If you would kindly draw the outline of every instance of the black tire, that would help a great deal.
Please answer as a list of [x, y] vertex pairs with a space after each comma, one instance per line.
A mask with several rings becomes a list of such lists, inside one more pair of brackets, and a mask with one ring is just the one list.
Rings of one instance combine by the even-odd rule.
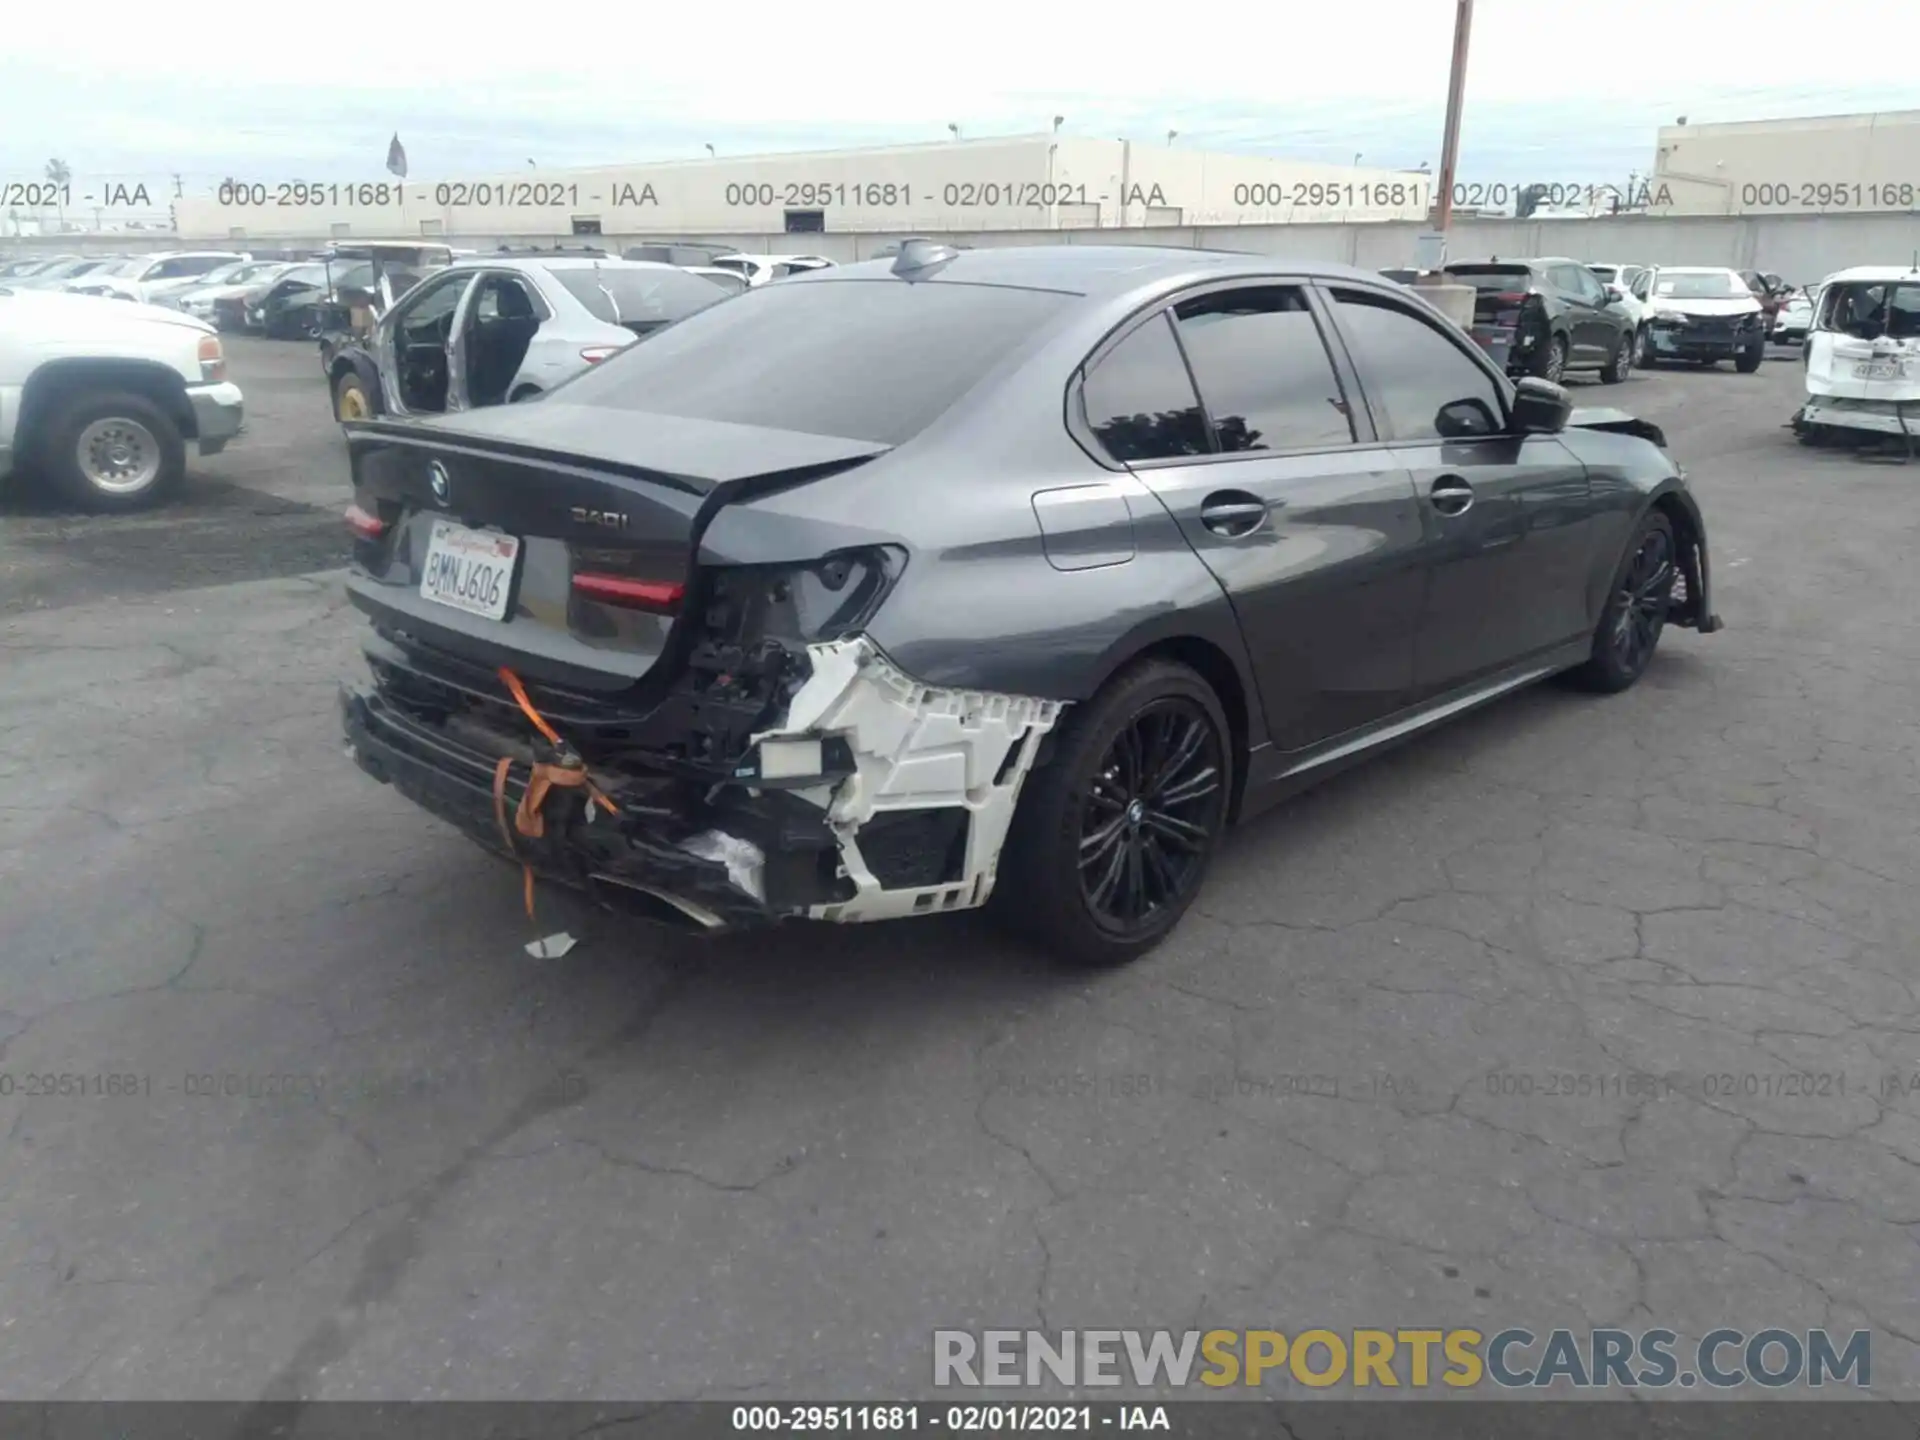
[[1570, 346], [1566, 335], [1552, 334], [1547, 345], [1538, 350], [1531, 359], [1530, 374], [1559, 384], [1564, 381], [1567, 362], [1570, 352]]
[[1000, 918], [1072, 964], [1094, 967], [1121, 965], [1151, 950], [1173, 929], [1200, 889], [1226, 820], [1235, 760], [1229, 726], [1215, 692], [1196, 672], [1167, 660], [1147, 660], [1114, 677], [1092, 700], [1069, 711], [1051, 762], [1029, 775], [1000, 864], [992, 903]]
[[529, 384], [520, 387], [509, 396], [509, 403], [519, 403], [536, 398], [543, 393], [539, 387]]
[[[185, 444], [178, 424], [163, 408], [143, 394], [110, 391], [78, 394], [60, 401], [35, 439], [34, 450], [52, 485], [73, 504], [101, 513], [128, 512], [157, 503], [178, 488], [185, 475]], [[126, 471], [117, 485], [105, 477], [117, 467]]]
[[1647, 327], [1643, 325], [1634, 330], [1632, 339], [1634, 358], [1633, 363], [1636, 368], [1647, 369], [1653, 368], [1655, 361]]
[[1624, 333], [1617, 338], [1609, 355], [1600, 372], [1602, 383], [1617, 384], [1623, 382], [1632, 368], [1635, 337], [1630, 333]]
[[370, 418], [375, 414], [371, 395], [359, 373], [348, 369], [336, 378], [331, 388], [334, 417], [339, 423]]
[[1589, 659], [1567, 675], [1578, 688], [1609, 694], [1622, 692], [1637, 682], [1650, 663], [1666, 624], [1667, 608], [1676, 575], [1678, 554], [1673, 528], [1667, 517], [1658, 510], [1650, 512], [1637, 526], [1616, 569], [1594, 637]]
[[1764, 360], [1764, 344], [1758, 344], [1741, 351], [1735, 359], [1735, 366], [1738, 373], [1751, 374], [1759, 370]]

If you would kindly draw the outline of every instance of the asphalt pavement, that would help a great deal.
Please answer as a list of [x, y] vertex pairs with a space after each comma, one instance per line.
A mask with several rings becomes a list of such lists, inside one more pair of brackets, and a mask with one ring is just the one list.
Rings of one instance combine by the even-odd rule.
[[[1163, 949], [1119, 974], [1072, 975], [968, 916], [700, 943], [666, 937], [544, 891], [530, 927], [514, 873], [355, 770], [342, 754], [334, 689], [358, 669], [356, 614], [343, 604], [345, 457], [310, 346], [239, 341], [230, 350], [251, 427], [227, 454], [196, 462], [179, 503], [139, 518], [74, 517], [25, 496], [0, 506], [0, 1398], [840, 1398], [929, 1394], [935, 1328], [1464, 1326], [1872, 1329], [1875, 1390], [1920, 1394], [1920, 891], [1919, 470], [1801, 448], [1782, 427], [1798, 400], [1799, 361], [1784, 351], [1758, 373], [1662, 371], [1579, 393], [1663, 423], [1708, 515], [1724, 633], [1670, 632], [1642, 684], [1612, 700], [1539, 687], [1349, 773], [1236, 834], [1193, 913]], [[532, 960], [523, 943], [564, 927], [582, 942], [561, 960]]]

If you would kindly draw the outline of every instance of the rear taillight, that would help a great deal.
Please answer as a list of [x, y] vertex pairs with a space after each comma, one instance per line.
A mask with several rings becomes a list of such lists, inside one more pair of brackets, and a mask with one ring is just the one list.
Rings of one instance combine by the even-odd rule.
[[580, 358], [589, 364], [596, 364], [613, 355], [619, 353], [621, 346], [593, 346], [582, 348], [579, 352]]
[[669, 614], [676, 612], [685, 592], [683, 583], [638, 579], [597, 572], [576, 572], [571, 579], [575, 593], [598, 602], [621, 607]]
[[388, 528], [387, 522], [364, 510], [356, 504], [349, 504], [344, 515], [347, 526], [358, 537], [364, 540], [372, 540], [380, 538]]

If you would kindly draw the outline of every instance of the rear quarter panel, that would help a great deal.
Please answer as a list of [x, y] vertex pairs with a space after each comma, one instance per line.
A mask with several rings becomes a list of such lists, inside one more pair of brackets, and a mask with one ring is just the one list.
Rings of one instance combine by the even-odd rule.
[[[762, 563], [809, 558], [837, 545], [893, 542], [910, 554], [905, 572], [867, 631], [903, 670], [926, 683], [1074, 701], [1088, 698], [1129, 658], [1162, 639], [1202, 638], [1228, 656], [1250, 701], [1249, 732], [1256, 744], [1265, 737], [1244, 646], [1228, 600], [1162, 505], [1131, 474], [1097, 464], [1068, 432], [1065, 409], [1070, 380], [1086, 356], [1114, 326], [1154, 299], [1149, 295], [1088, 309], [1004, 365], [920, 436], [879, 459], [843, 474], [720, 509], [702, 539], [702, 563]], [[1059, 570], [1048, 558], [1032, 497], [1041, 491], [1102, 484], [1124, 501], [1128, 534], [1102, 535], [1100, 547], [1132, 558], [1090, 568]]]

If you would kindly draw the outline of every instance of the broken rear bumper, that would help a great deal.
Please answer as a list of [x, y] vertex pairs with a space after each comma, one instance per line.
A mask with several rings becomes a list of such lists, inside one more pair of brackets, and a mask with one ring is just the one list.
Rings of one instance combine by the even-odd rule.
[[[339, 696], [349, 752], [359, 768], [494, 852], [529, 865], [539, 877], [586, 892], [603, 904], [695, 930], [720, 931], [770, 924], [781, 917], [765, 900], [765, 874], [758, 876], [759, 892], [738, 882], [726, 863], [687, 850], [684, 843], [701, 831], [673, 838], [676, 829], [600, 815], [589, 821], [586, 807], [573, 795], [548, 805], [547, 833], [538, 839], [515, 834], [510, 850], [495, 815], [492, 787], [497, 758], [454, 740], [389, 703], [375, 690], [343, 685]], [[526, 765], [512, 766], [504, 792], [509, 815], [523, 796], [529, 775]]]

